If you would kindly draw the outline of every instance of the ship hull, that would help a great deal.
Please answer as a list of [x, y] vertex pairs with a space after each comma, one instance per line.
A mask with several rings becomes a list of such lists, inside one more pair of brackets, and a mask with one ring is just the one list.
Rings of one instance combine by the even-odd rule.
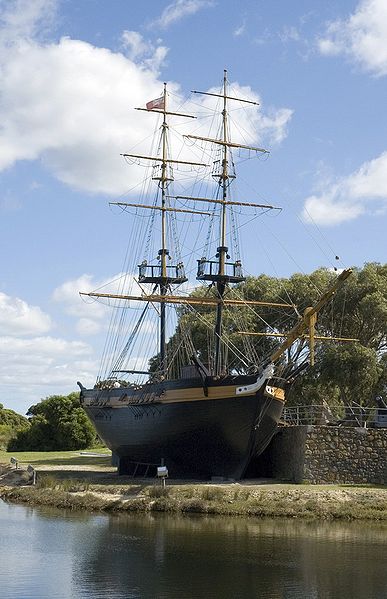
[[[252, 457], [261, 454], [272, 438], [283, 410], [283, 401], [267, 395], [265, 387], [250, 395], [235, 395], [234, 386], [222, 386], [210, 387], [208, 395], [195, 393], [188, 387], [173, 389], [169, 384], [165, 399], [141, 402], [138, 394], [124, 396], [122, 390], [92, 390], [84, 392], [82, 404], [100, 436], [118, 459], [118, 467], [121, 474], [133, 473], [137, 465], [150, 465], [154, 467], [163, 463], [167, 466], [170, 477], [208, 479], [215, 477], [238, 479], [242, 477]], [[168, 393], [172, 388], [173, 400], [168, 401]]]

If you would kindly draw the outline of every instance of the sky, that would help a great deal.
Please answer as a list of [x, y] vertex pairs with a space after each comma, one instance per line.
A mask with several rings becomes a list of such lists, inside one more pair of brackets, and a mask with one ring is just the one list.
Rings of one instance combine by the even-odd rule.
[[244, 234], [243, 253], [249, 273], [288, 276], [295, 272], [309, 273], [319, 267], [361, 266], [368, 261], [386, 262], [387, 162], [387, 3], [383, 0], [270, 0], [186, 0], [138, 2], [127, 0], [0, 0], [0, 248], [0, 402], [23, 414], [29, 406], [52, 394], [66, 394], [76, 389], [77, 379], [87, 386], [95, 382], [108, 319], [106, 307], [81, 301], [78, 292], [96, 288], [119, 273], [129, 234], [129, 219], [111, 210], [108, 202], [124, 198], [133, 201], [140, 170], [127, 165], [120, 155], [134, 148], [145, 152], [153, 127], [143, 114], [132, 109], [160, 96], [166, 81], [176, 104], [193, 101], [189, 91], [219, 89], [225, 68], [233, 90], [261, 103], [253, 119], [242, 123], [246, 138], [270, 150], [270, 156], [242, 172], [251, 200], [282, 206], [280, 214], [260, 221], [258, 227]]

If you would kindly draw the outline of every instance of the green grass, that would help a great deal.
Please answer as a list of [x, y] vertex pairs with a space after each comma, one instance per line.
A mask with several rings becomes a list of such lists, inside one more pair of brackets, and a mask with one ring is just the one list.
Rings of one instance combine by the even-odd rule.
[[[107, 466], [111, 465], [111, 452], [106, 448], [99, 447], [95, 449], [72, 451], [42, 452], [12, 452], [0, 451], [0, 463], [8, 464], [11, 457], [15, 457], [21, 464], [29, 464], [38, 466], [71, 465], [90, 465]], [[85, 455], [81, 455], [81, 451], [96, 453], [101, 454], [101, 457], [97, 457]]]

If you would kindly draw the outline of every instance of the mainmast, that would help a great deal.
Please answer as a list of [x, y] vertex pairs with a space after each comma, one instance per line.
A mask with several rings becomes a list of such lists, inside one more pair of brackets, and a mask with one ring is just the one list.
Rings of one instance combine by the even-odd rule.
[[218, 180], [220, 190], [219, 199], [213, 201], [221, 204], [220, 217], [219, 246], [217, 247], [216, 262], [202, 258], [198, 263], [198, 272], [197, 279], [211, 281], [216, 288], [218, 301], [216, 310], [215, 333], [214, 375], [218, 377], [226, 373], [227, 368], [226, 363], [225, 346], [222, 342], [222, 326], [224, 306], [224, 297], [229, 283], [238, 283], [245, 280], [242, 271], [241, 261], [229, 262], [230, 258], [228, 254], [227, 237], [227, 207], [233, 203], [228, 200], [228, 189], [235, 174], [229, 169], [229, 160], [232, 147], [241, 148], [259, 152], [268, 152], [260, 148], [245, 146], [231, 142], [228, 133], [228, 119], [227, 104], [228, 100], [235, 100], [257, 105], [256, 102], [232, 97], [228, 95], [227, 82], [227, 71], [224, 70], [222, 94], [217, 94], [205, 92], [194, 92], [218, 97], [223, 99], [222, 121], [220, 139], [212, 139], [193, 136], [186, 136], [193, 139], [200, 139], [220, 145], [222, 158], [219, 171], [214, 173], [214, 177]]

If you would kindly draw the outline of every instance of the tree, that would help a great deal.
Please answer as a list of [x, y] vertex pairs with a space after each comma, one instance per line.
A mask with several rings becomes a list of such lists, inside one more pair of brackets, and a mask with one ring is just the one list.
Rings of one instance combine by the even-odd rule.
[[[372, 405], [375, 396], [380, 395], [387, 400], [387, 264], [369, 263], [362, 268], [354, 268], [353, 273], [335, 294], [332, 300], [318, 316], [317, 334], [321, 336], [355, 338], [358, 342], [343, 343], [332, 341], [316, 342], [316, 368], [306, 369], [296, 380], [287, 394], [289, 404], [322, 404], [325, 400], [332, 405], [339, 403], [358, 403], [364, 406]], [[243, 330], [255, 332], [287, 332], [298, 322], [299, 316], [308, 306], [312, 306], [337, 276], [335, 272], [322, 268], [308, 275], [297, 273], [288, 278], [275, 278], [264, 275], [248, 278], [244, 284], [236, 286], [229, 295], [257, 301], [294, 303], [298, 310], [269, 307], [254, 309], [242, 307], [225, 310], [223, 323], [225, 337], [237, 354], [230, 363], [235, 372], [244, 372], [243, 355], [254, 356], [256, 364], [262, 363], [272, 352], [279, 342], [275, 337], [243, 337], [238, 331]], [[210, 333], [214, 322], [214, 310], [207, 307], [197, 307], [193, 313], [181, 308], [177, 332], [168, 342], [168, 352], [171, 357], [179, 354], [176, 350], [183, 331], [203, 362], [210, 365], [213, 358], [213, 340]], [[291, 372], [306, 358], [307, 340], [301, 340], [285, 354], [277, 372], [284, 378], [291, 378]], [[157, 356], [150, 361], [151, 370], [156, 370], [159, 362]], [[177, 373], [181, 364], [172, 363], [172, 373]], [[195, 290], [194, 295], [203, 295], [203, 289]], [[185, 364], [189, 361], [189, 351], [185, 357]]]
[[342, 347], [334, 346], [325, 349], [320, 368], [321, 370], [321, 379], [323, 383], [327, 383], [335, 386], [339, 389], [342, 402], [347, 405], [354, 403], [360, 404], [362, 406], [370, 406], [376, 394], [376, 388], [379, 382], [383, 369], [374, 350], [357, 343]]
[[5, 450], [12, 439], [20, 432], [25, 430], [29, 427], [29, 423], [28, 419], [12, 410], [4, 408], [0, 402], [0, 449]]
[[1, 403], [0, 406], [0, 425], [8, 425], [15, 428], [18, 427], [24, 427], [24, 428], [28, 427], [29, 423], [27, 418], [10, 409], [5, 409]]
[[83, 449], [91, 446], [97, 441], [95, 430], [79, 403], [79, 393], [73, 392], [67, 396], [53, 395], [30, 407], [27, 413], [30, 419], [30, 427], [26, 430], [20, 432], [15, 439], [11, 440], [8, 449], [14, 451], [47, 451]]

